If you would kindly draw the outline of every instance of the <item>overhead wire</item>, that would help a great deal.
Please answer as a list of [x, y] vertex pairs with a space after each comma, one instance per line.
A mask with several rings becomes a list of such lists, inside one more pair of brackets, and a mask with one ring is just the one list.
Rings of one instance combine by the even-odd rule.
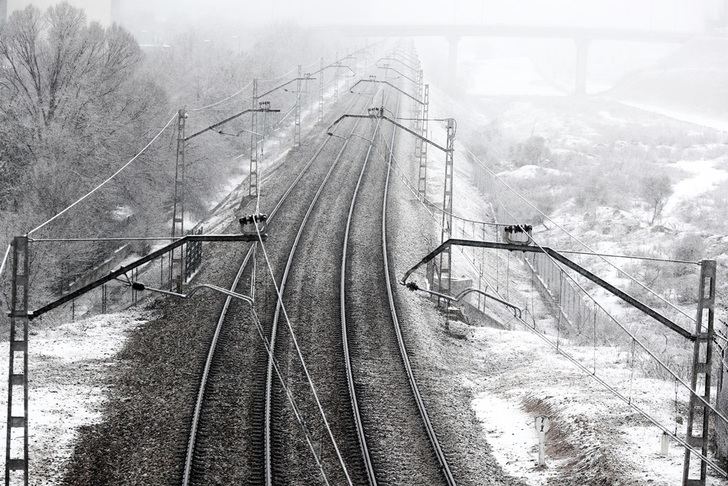
[[264, 79], [257, 79], [258, 83], [266, 83], [279, 80], [297, 71], [298, 67], [297, 66], [278, 76], [272, 78]]
[[339, 463], [346, 478], [349, 485], [353, 486], [353, 484], [346, 465], [330, 426], [311, 376], [307, 367], [294, 330], [283, 301], [283, 297], [275, 278], [275, 273], [272, 268], [266, 248], [257, 222], [254, 218], [253, 223], [255, 226], [259, 244], [263, 254], [266, 265], [276, 292], [278, 302], [280, 306], [298, 357], [322, 419], [326, 430], [333, 446]]
[[638, 280], [638, 279], [600, 255], [592, 248], [544, 213], [517, 190], [512, 187], [489, 168], [468, 148], [464, 146], [464, 149], [480, 166], [490, 173], [491, 176], [496, 179], [529, 206], [571, 238], [585, 248], [592, 254], [600, 258], [610, 266], [670, 307], [694, 323], [696, 318], [690, 316], [681, 309]]
[[117, 176], [141, 156], [147, 149], [153, 145], [172, 123], [177, 118], [178, 114], [176, 112], [161, 130], [135, 155], [131, 159], [105, 180], [83, 196], [48, 220], [28, 232], [27, 235], [30, 235], [46, 226], [82, 202], [103, 187]]
[[[188, 111], [192, 112], [197, 112], [202, 111], [216, 107], [229, 101], [238, 96], [242, 93], [252, 85], [254, 81], [250, 80], [247, 84], [235, 92], [228, 96], [210, 104], [201, 107], [193, 108]], [[291, 74], [299, 68], [296, 67], [276, 77], [267, 79], [258, 79], [257, 82], [260, 83], [265, 83], [275, 81], [284, 77]], [[305, 66], [306, 67], [314, 65], [317, 61], [312, 63]]]
[[670, 430], [647, 412], [621, 393], [615, 388], [590, 370], [570, 354], [559, 347], [545, 335], [536, 329], [530, 326], [525, 320], [516, 318], [525, 328], [535, 334], [550, 346], [556, 349], [557, 353], [564, 357], [590, 377], [596, 381], [618, 398], [672, 438], [694, 454], [702, 461], [724, 477], [728, 477], [728, 473], [717, 464], [693, 447], [686, 441]]
[[[443, 213], [443, 209], [436, 207], [432, 202], [432, 206], [425, 204], [419, 196], [418, 192], [411, 184], [393, 152], [391, 154], [391, 160], [392, 164], [400, 175], [400, 177], [405, 185], [415, 196], [417, 200], [429, 215], [436, 225], [442, 229], [442, 225], [431, 209], [437, 209]], [[468, 263], [476, 272], [480, 273], [476, 261], [468, 256], [462, 248], [460, 248], [461, 253], [465, 258]], [[388, 157], [377, 147], [375, 145], [375, 150], [385, 164], [387, 164]], [[497, 287], [497, 282], [483, 275], [483, 279], [493, 287]], [[386, 140], [384, 140], [385, 147], [389, 150], [389, 146]], [[496, 293], [500, 296], [500, 295], [496, 289]], [[488, 263], [492, 267], [492, 264]]]
[[222, 99], [205, 106], [195, 108], [188, 110], [191, 112], [197, 112], [213, 108], [222, 104], [238, 96], [239, 95], [253, 84], [252, 79], [250, 82], [232, 94]]
[[8, 244], [8, 245], [1, 263], [0, 264], [0, 277], [2, 277], [2, 275], [5, 269], [12, 246], [12, 242], [11, 244]]
[[[667, 365], [653, 352], [633, 333], [629, 330], [609, 312], [593, 297], [584, 289], [582, 285], [573, 278], [573, 276], [563, 270], [552, 256], [548, 254], [542, 245], [531, 236], [531, 240], [541, 251], [556, 267], [560, 269], [562, 278], [564, 275], [605, 314], [633, 340], [633, 344], [636, 344], [653, 359], [663, 369], [671, 375], [693, 395], [717, 416], [728, 426], [728, 418], [704, 398]], [[512, 219], [516, 217], [503, 204], [502, 207]]]
[[[579, 283], [574, 280], [572, 276], [566, 273], [566, 276], [585, 294], [614, 322], [626, 333], [632, 338], [632, 345], [637, 344], [650, 356], [677, 381], [682, 385], [712, 411], [718, 416], [728, 425], [728, 418], [715, 408], [694, 390], [665, 364], [650, 350], [640, 340], [618, 321], [591, 296]], [[560, 268], [553, 258], [548, 254], [538, 242], [531, 238], [532, 240], [552, 262], [558, 268]], [[579, 241], [580, 243], [588, 248], [593, 256], [602, 256], [592, 250], [587, 246]], [[514, 216], [504, 205], [503, 207], [513, 219]], [[506, 184], [509, 189], [517, 193], [522, 199], [527, 200]], [[488, 169], [490, 173], [500, 181], [505, 183], [492, 172]], [[408, 181], [404, 183], [413, 191], [413, 189]], [[466, 148], [466, 149], [474, 158], [476, 156]], [[393, 155], [395, 165], [398, 165], [396, 159]], [[418, 199], [424, 206], [424, 203], [419, 196]], [[434, 220], [434, 214], [428, 210], [428, 212], [432, 215]], [[406, 175], [402, 174], [402, 177], [406, 180]], [[534, 209], [538, 210], [535, 206], [531, 205]], [[545, 217], [549, 217], [542, 213], [541, 213]], [[474, 264], [468, 259], [469, 263]], [[613, 265], [612, 266], [618, 269], [619, 268]], [[441, 208], [440, 212], [444, 212]], [[565, 273], [562, 269], [562, 274]], [[481, 165], [483, 164], [479, 161]]]
[[294, 415], [304, 434], [308, 446], [316, 462], [325, 484], [330, 484], [322, 464], [319, 456], [316, 451], [309, 431], [304, 418], [303, 418], [290, 389], [286, 384], [286, 382], [280, 370], [280, 367], [264, 331], [262, 324], [255, 309], [251, 306], [252, 311], [257, 331], [264, 344], [266, 351], [272, 362], [273, 367], [275, 371], [281, 386], [285, 393]]

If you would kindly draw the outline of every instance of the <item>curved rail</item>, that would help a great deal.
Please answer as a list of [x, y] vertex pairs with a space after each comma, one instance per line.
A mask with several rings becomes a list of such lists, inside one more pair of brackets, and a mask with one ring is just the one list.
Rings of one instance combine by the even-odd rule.
[[446, 457], [441, 447], [433, 426], [428, 415], [424, 401], [420, 393], [409, 359], [400, 324], [398, 318], [392, 288], [392, 280], [390, 274], [387, 241], [387, 207], [392, 161], [394, 154], [394, 143], [397, 130], [394, 126], [388, 150], [387, 167], [387, 173], [383, 198], [382, 223], [382, 247], [383, 251], [386, 287], [391, 314], [401, 356], [416, 403], [426, 430], [442, 472], [448, 485], [455, 486], [456, 482], [450, 468]]
[[[187, 445], [182, 481], [182, 486], [189, 486], [192, 474], [201, 414], [204, 406], [204, 401], [213, 361], [216, 354], [219, 337], [226, 318], [228, 310], [233, 298], [229, 296], [226, 299], [215, 329], [208, 351], [198, 389]], [[275, 216], [289, 196], [313, 163], [329, 143], [332, 138], [326, 137], [319, 147], [281, 197], [268, 217], [268, 223]], [[231, 286], [229, 291], [235, 291], [245, 269], [254, 253], [258, 243], [254, 243], [248, 250]], [[343, 111], [347, 112], [356, 104], [354, 99]], [[262, 182], [269, 180], [272, 174], [264, 178]]]
[[[270, 337], [270, 353], [268, 362], [266, 378], [264, 431], [265, 465], [265, 480], [267, 486], [273, 486], [271, 447], [272, 442], [271, 435], [273, 368], [273, 359], [277, 343], [278, 325], [281, 309], [281, 301], [277, 300]], [[312, 212], [332, 173], [337, 166], [349, 143], [351, 137], [359, 126], [361, 119], [357, 119], [349, 134], [342, 146], [324, 179], [318, 188], [302, 220], [290, 251], [279, 287], [279, 295], [283, 295], [293, 262], [294, 256], [305, 227]]]
[[342, 334], [342, 341], [348, 388], [353, 412], [356, 431], [369, 483], [372, 486], [377, 486], [377, 481], [371, 456], [368, 449], [363, 422], [356, 394], [348, 335], [346, 315], [346, 268], [349, 238], [351, 225], [359, 191], [371, 154], [382, 119], [378, 119], [372, 140], [367, 151], [366, 157], [358, 178], [357, 183], [351, 201], [348, 214], [344, 236], [341, 267], [340, 292], [340, 306]]

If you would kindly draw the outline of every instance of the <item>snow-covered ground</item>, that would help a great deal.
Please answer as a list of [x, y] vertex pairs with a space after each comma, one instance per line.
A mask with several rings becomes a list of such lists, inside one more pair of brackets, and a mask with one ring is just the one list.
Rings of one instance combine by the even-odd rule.
[[[560, 475], [570, 477], [582, 468], [586, 483], [601, 474], [618, 471], [620, 477], [613, 477], [615, 483], [669, 485], [680, 484], [684, 449], [675, 441], [670, 441], [667, 457], [661, 454], [662, 431], [648, 422], [624, 403], [592, 381], [591, 377], [577, 369], [533, 334], [523, 330], [505, 331], [486, 328], [472, 329], [471, 341], [482, 358], [482, 369], [476, 371], [469, 377], [477, 397], [472, 404], [488, 436], [496, 457], [507, 472], [534, 485], [545, 484], [550, 477], [557, 484]], [[675, 422], [675, 390], [651, 379], [635, 376], [631, 383], [628, 362], [618, 348], [600, 347], [593, 350], [583, 349], [580, 354], [595, 354], [588, 359], [596, 364], [597, 374], [613, 382], [620, 382], [625, 393], [631, 387], [633, 400], [643, 407], [647, 407], [663, 422], [679, 429], [684, 427]], [[551, 415], [552, 429], [547, 436], [547, 469], [536, 468], [538, 439], [534, 429], [534, 418], [540, 414]], [[583, 464], [591, 450], [608, 458], [614, 465]], [[681, 409], [685, 394], [680, 391], [678, 405]], [[709, 484], [727, 484], [720, 480], [711, 478]]]
[[[672, 440], [666, 457], [659, 453], [663, 432], [534, 335], [511, 319], [504, 322], [511, 331], [469, 327], [468, 343], [477, 350], [473, 374], [463, 378], [472, 388], [474, 398], [472, 407], [481, 421], [495, 456], [506, 472], [531, 484], [648, 484], [671, 485], [680, 483], [684, 449]], [[602, 345], [580, 346], [562, 339], [561, 348], [647, 412], [669, 430], [683, 436], [687, 391], [671, 382], [654, 379], [633, 367], [623, 348]], [[630, 243], [626, 248], [619, 239], [605, 238], [598, 225], [590, 231], [584, 232], [583, 215], [567, 204], [551, 214], [555, 220], [599, 251], [611, 253], [643, 254], [665, 242], [664, 235], [652, 232], [645, 222], [646, 214], [621, 211], [606, 207], [596, 209], [597, 219], [617, 235], [631, 231]], [[533, 127], [537, 120], [540, 130], [551, 130], [560, 137], [556, 146], [587, 147], [596, 134], [588, 122], [564, 115], [565, 121], [550, 118], [547, 111], [529, 110], [528, 103], [513, 102], [513, 112], [500, 118], [501, 124], [518, 123]], [[686, 176], [676, 186], [665, 211], [666, 219], [686, 201], [708, 191], [728, 176], [721, 166], [722, 159], [670, 164]], [[454, 194], [454, 213], [474, 220], [487, 220], [488, 202], [473, 184], [474, 169], [467, 156], [466, 142], [459, 138], [456, 143]], [[494, 267], [500, 261], [500, 272], [510, 271], [511, 288], [500, 288], [500, 295], [522, 303], [543, 298], [531, 288], [527, 271], [515, 261], [490, 255], [486, 264], [486, 281], [493, 289]], [[461, 129], [468, 123], [483, 123], [483, 114], [451, 101], [435, 88], [432, 111], [439, 116], [456, 115]], [[535, 468], [538, 439], [533, 430], [534, 416], [540, 413], [553, 414], [555, 428], [547, 448], [548, 469]], [[443, 155], [433, 150], [430, 155], [429, 200], [440, 201], [443, 183]], [[540, 179], [555, 169], [526, 166], [499, 174], [509, 180]], [[594, 263], [597, 274], [624, 288], [630, 280], [600, 259]], [[608, 310], [631, 325], [634, 315], [624, 315], [624, 306], [603, 291], [594, 295]], [[477, 268], [454, 251], [454, 274], [477, 282]], [[554, 339], [556, 328], [553, 315], [537, 303], [537, 326]], [[620, 110], [599, 111], [603, 123], [623, 126], [627, 120]], [[539, 236], [569, 247], [579, 246], [561, 231], [550, 231]], [[431, 124], [431, 135], [437, 141], [445, 140], [443, 124]], [[712, 477], [710, 484], [728, 484]]]
[[[50, 325], [39, 320], [31, 322], [29, 356], [29, 429], [30, 485], [46, 486], [58, 484], [65, 464], [72, 454], [74, 442], [79, 428], [102, 420], [100, 413], [107, 394], [111, 367], [118, 361], [114, 357], [122, 348], [129, 333], [153, 317], [149, 312], [131, 311], [125, 313], [103, 315], [71, 323]], [[7, 394], [4, 386], [0, 397], [0, 419], [5, 423], [7, 406]], [[0, 374], [7, 376], [7, 359], [0, 361]], [[14, 415], [23, 416], [22, 410], [17, 409], [22, 403], [14, 402]], [[5, 357], [8, 352], [8, 342], [4, 341], [0, 348]], [[5, 458], [5, 440], [0, 447], [0, 455]]]
[[[66, 318], [70, 319], [70, 311], [64, 310], [46, 319], [46, 325], [42, 319], [31, 322], [29, 362], [29, 395], [30, 485], [51, 486], [59, 483], [66, 463], [71, 456], [79, 428], [96, 423], [102, 419], [100, 413], [106, 397], [112, 365], [119, 363], [116, 356], [123, 347], [129, 333], [153, 317], [150, 313], [132, 309], [124, 312], [95, 316], [72, 322], [61, 322]], [[201, 221], [196, 218], [185, 221], [188, 228], [197, 223], [204, 225], [206, 232], [212, 233], [219, 232], [235, 218], [235, 211], [247, 189], [242, 183], [247, 174], [240, 179], [232, 179], [225, 188], [227, 192], [213, 212]], [[283, 124], [266, 143], [265, 156], [260, 162], [261, 184], [265, 184], [266, 174], [278, 165], [290, 151], [288, 142], [291, 137], [292, 123]], [[75, 310], [77, 316], [97, 310], [98, 294], [92, 293], [77, 300]], [[314, 130], [317, 111], [316, 102], [302, 112], [303, 125]], [[5, 424], [7, 405], [7, 387], [0, 389], [0, 419]], [[0, 376], [7, 376], [8, 361], [3, 358], [0, 362]], [[0, 345], [0, 354], [8, 355], [8, 343], [6, 335]], [[328, 104], [334, 96], [335, 86], [330, 86], [324, 94]], [[158, 271], [156, 263], [150, 263], [146, 268], [155, 279]], [[130, 254], [120, 265], [138, 259], [140, 255]], [[1, 441], [0, 456], [4, 457], [5, 441]], [[160, 247], [165, 243], [157, 243], [153, 249]], [[339, 84], [343, 88], [347, 81], [343, 80]], [[116, 208], [120, 215], [123, 208]]]

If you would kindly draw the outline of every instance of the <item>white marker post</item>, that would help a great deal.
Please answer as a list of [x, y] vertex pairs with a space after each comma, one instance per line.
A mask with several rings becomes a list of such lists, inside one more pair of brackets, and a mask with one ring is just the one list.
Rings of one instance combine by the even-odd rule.
[[545, 466], [545, 436], [550, 428], [550, 421], [549, 417], [543, 416], [537, 416], [535, 419], [535, 428], [539, 438], [538, 466]]
[[661, 438], [661, 453], [663, 457], [669, 457], [669, 437], [667, 433], [663, 431]]

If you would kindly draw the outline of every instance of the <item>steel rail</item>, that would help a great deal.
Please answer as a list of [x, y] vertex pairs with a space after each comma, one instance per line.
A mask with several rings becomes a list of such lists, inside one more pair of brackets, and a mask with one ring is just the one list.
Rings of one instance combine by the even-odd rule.
[[[205, 362], [202, 375], [199, 386], [188, 439], [182, 482], [182, 486], [188, 486], [190, 482], [194, 460], [195, 448], [201, 415], [213, 360], [215, 356], [218, 342], [227, 313], [233, 297], [229, 295], [226, 299], [215, 329]], [[250, 250], [241, 264], [229, 290], [233, 293], [237, 287], [250, 258], [252, 254]]]
[[[340, 149], [324, 179], [318, 188], [302, 220], [291, 248], [279, 287], [279, 295], [283, 296], [298, 244], [311, 214], [333, 171], [338, 165], [349, 143], [348, 137]], [[265, 405], [264, 433], [266, 477], [266, 486], [273, 486], [272, 469], [272, 441], [271, 437], [272, 409], [273, 360], [269, 357], [266, 378]], [[277, 343], [278, 325], [281, 309], [281, 301], [277, 300], [274, 314], [270, 340], [271, 356], [274, 356]], [[351, 130], [350, 135], [354, 133], [361, 123], [357, 120]]]
[[387, 207], [392, 161], [394, 157], [394, 144], [398, 126], [394, 124], [391, 142], [388, 149], [389, 153], [387, 159], [387, 174], [383, 199], [382, 224], [382, 248], [383, 252], [385, 281], [391, 315], [403, 364], [406, 370], [409, 382], [426, 431], [445, 479], [449, 486], [455, 486], [456, 482], [449, 466], [447, 459], [438, 439], [428, 414], [424, 400], [421, 395], [409, 358], [400, 323], [398, 317], [393, 292], [393, 288], [389, 264], [387, 238]]
[[350, 349], [350, 343], [348, 337], [348, 324], [346, 318], [346, 270], [349, 239], [354, 210], [357, 202], [359, 192], [381, 124], [381, 120], [378, 120], [361, 169], [350, 204], [344, 235], [341, 266], [340, 289], [340, 307], [342, 342], [349, 394], [354, 417], [355, 426], [363, 460], [370, 486], [377, 486], [377, 481], [373, 463], [367, 442], [353, 375], [353, 368]]
[[[208, 350], [207, 356], [199, 386], [188, 441], [183, 473], [182, 486], [189, 486], [195, 456], [199, 423], [204, 405], [204, 400], [209, 380], [209, 371], [217, 350], [218, 338], [225, 321], [229, 307], [234, 297], [228, 295], [225, 302], [216, 326], [212, 341]], [[268, 216], [268, 225], [276, 215], [288, 197], [330, 141], [332, 137], [325, 137], [322, 143], [281, 197]], [[230, 287], [230, 291], [234, 292], [244, 271], [250, 260], [257, 246], [257, 241], [249, 249]], [[354, 99], [351, 104], [343, 111], [346, 112], [357, 103]], [[269, 174], [263, 181], [264, 182], [273, 176]]]

